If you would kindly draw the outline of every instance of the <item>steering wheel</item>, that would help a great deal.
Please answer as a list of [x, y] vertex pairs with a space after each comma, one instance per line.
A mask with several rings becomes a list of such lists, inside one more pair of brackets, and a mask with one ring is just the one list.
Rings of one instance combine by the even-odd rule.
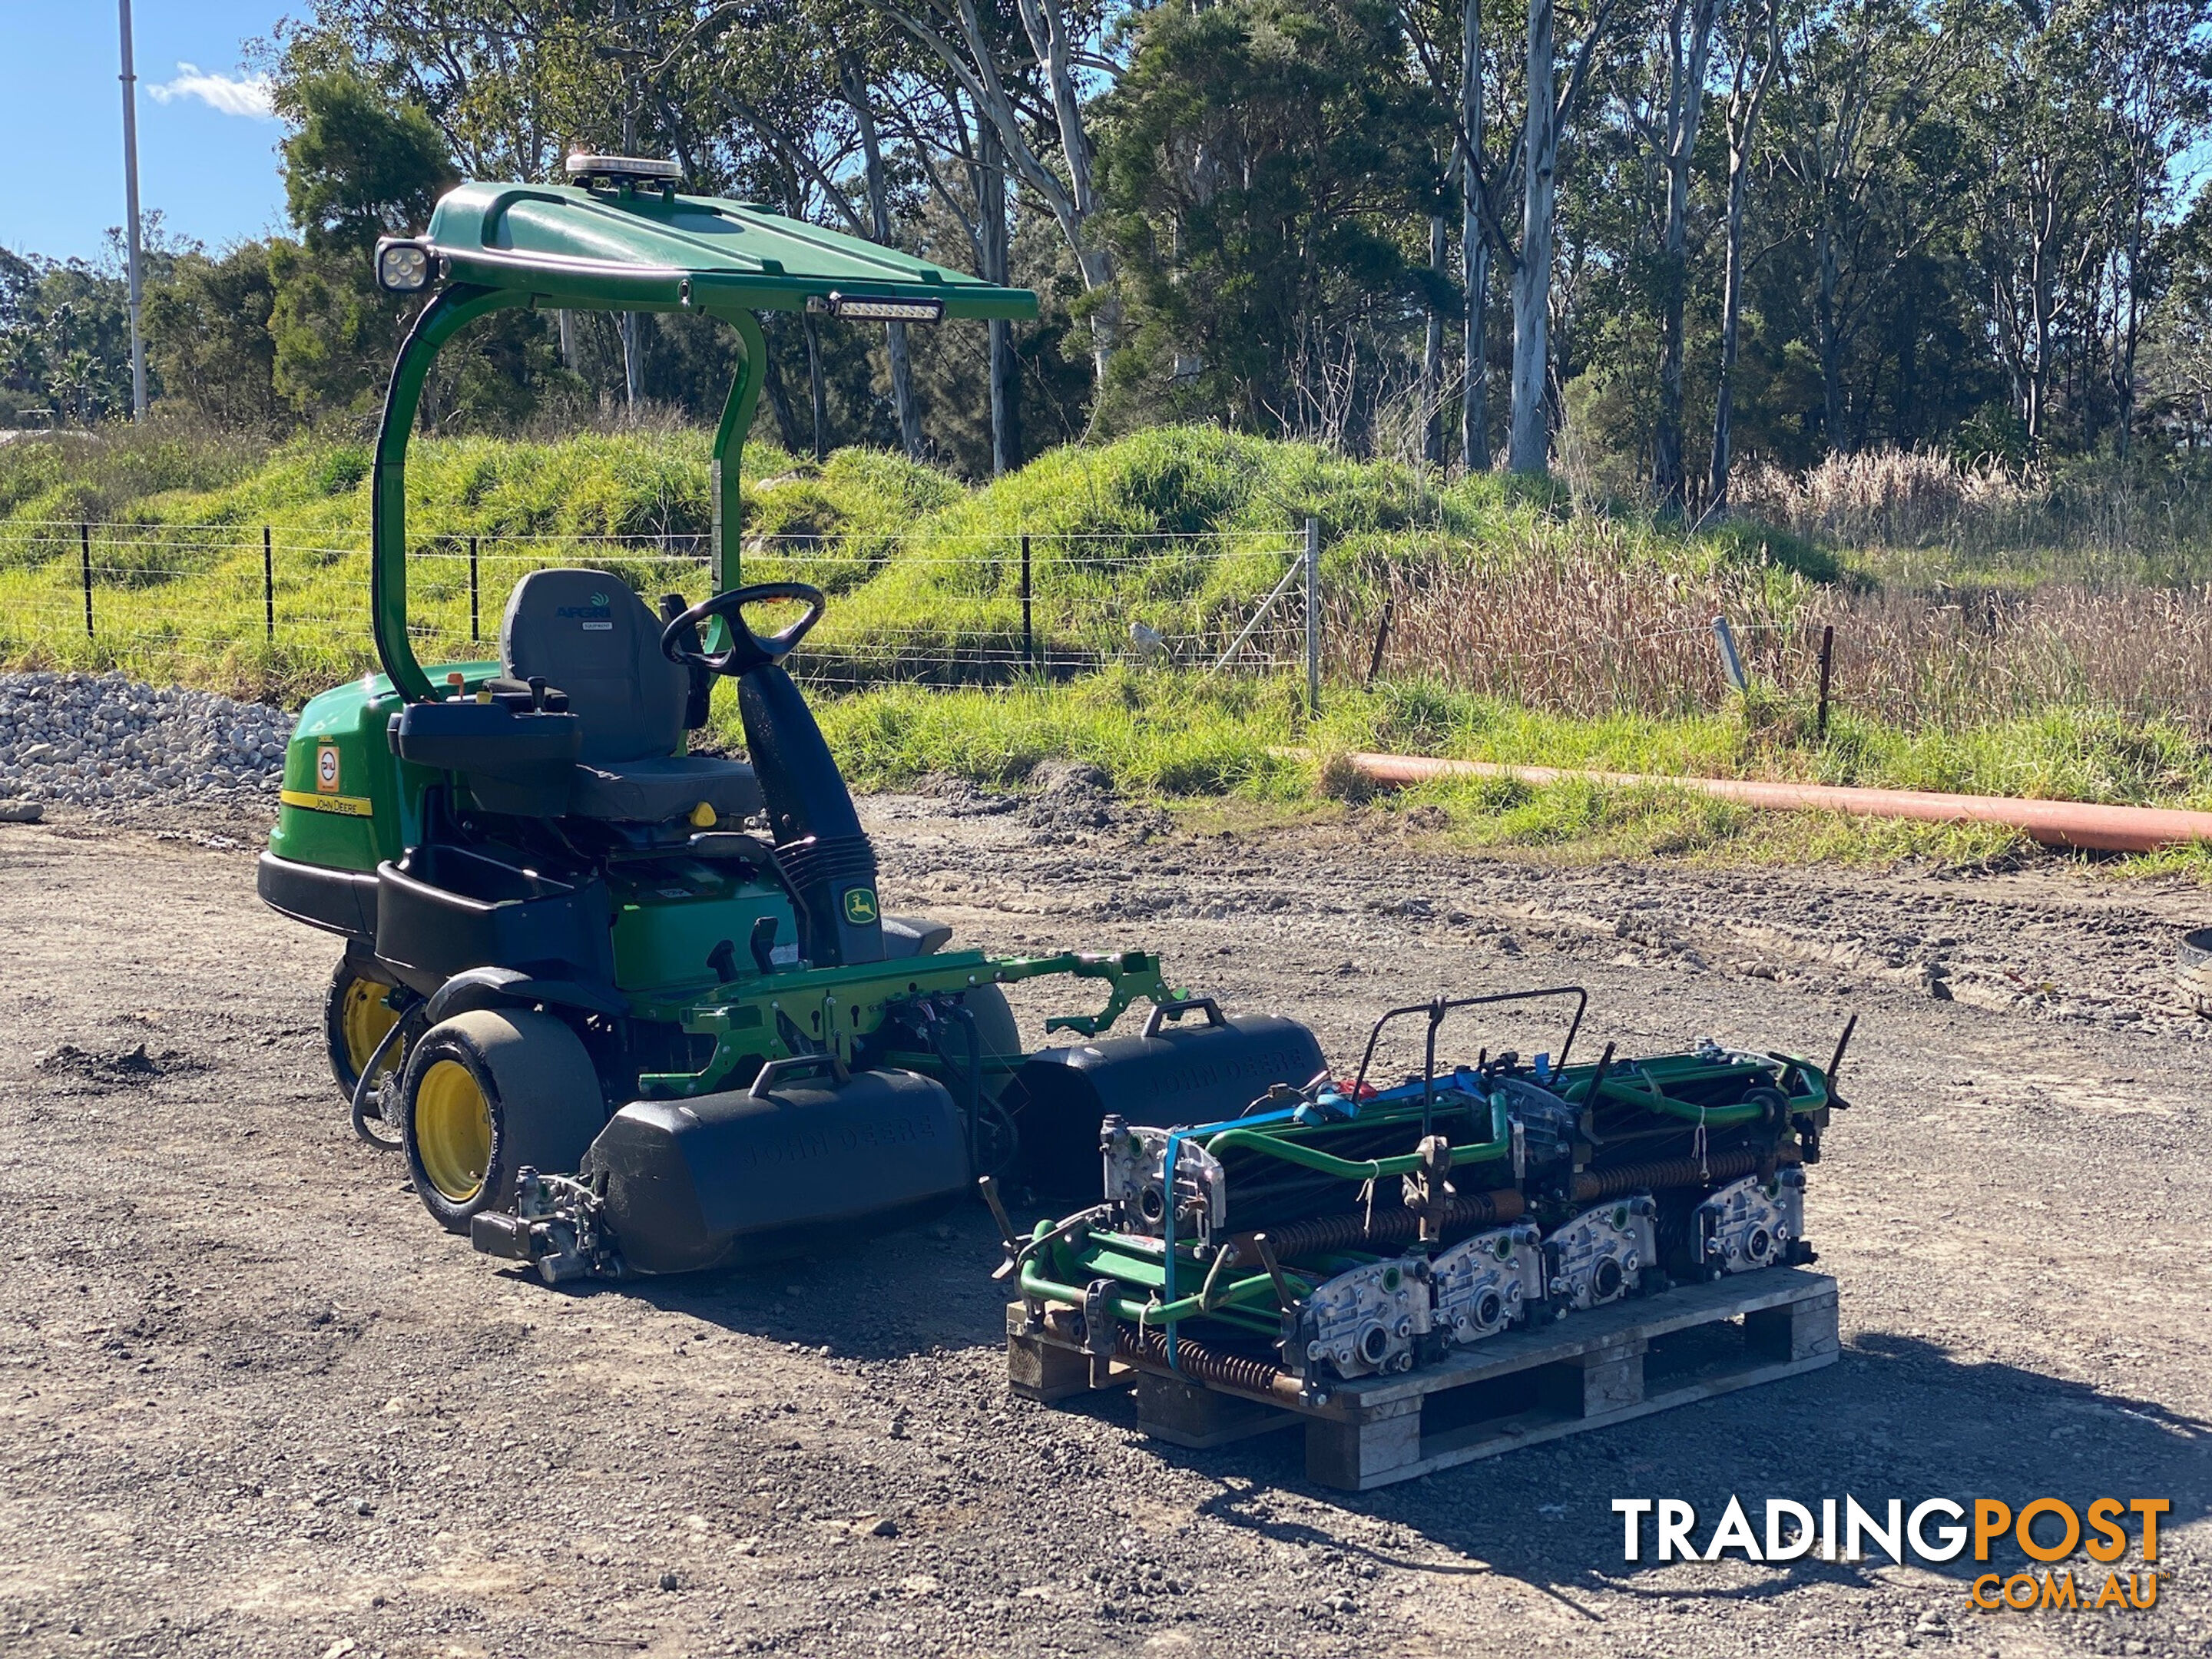
[[[719, 675], [740, 676], [787, 656], [823, 616], [827, 600], [820, 589], [799, 581], [750, 585], [720, 593], [694, 606], [666, 624], [660, 641], [663, 654], [679, 665], [704, 668]], [[779, 632], [764, 639], [754, 634], [738, 614], [749, 604], [780, 599], [796, 599], [808, 605], [806, 615]], [[709, 653], [685, 642], [698, 639], [696, 630], [707, 621], [722, 619], [730, 643], [722, 651]]]

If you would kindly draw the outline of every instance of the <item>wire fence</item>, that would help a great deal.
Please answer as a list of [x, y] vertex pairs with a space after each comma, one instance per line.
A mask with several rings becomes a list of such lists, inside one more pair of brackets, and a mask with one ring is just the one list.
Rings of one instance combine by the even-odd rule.
[[[1303, 581], [1316, 540], [1273, 532], [1074, 535], [1011, 532], [864, 544], [837, 536], [750, 537], [740, 552], [740, 582], [807, 581], [829, 595], [828, 612], [791, 665], [802, 679], [834, 688], [907, 681], [952, 685], [1006, 682], [1028, 675], [1058, 680], [1121, 664], [1250, 674], [1295, 669], [1314, 659]], [[367, 535], [264, 526], [0, 522], [0, 661], [61, 666], [122, 666], [151, 674], [193, 668], [285, 693], [373, 669]], [[652, 606], [665, 593], [702, 599], [712, 589], [709, 540], [697, 534], [640, 537], [481, 533], [424, 537], [409, 550], [409, 636], [424, 662], [496, 657], [501, 619], [516, 585], [532, 570], [582, 567], [624, 581]]]
[[[1713, 618], [1729, 620], [1746, 684], [1811, 713], [1825, 732], [1831, 708], [1852, 710], [1907, 729], [1959, 729], [2062, 706], [2167, 721], [2212, 740], [2212, 586], [1897, 591], [1815, 584], [1768, 565], [1722, 566], [1692, 574], [1620, 553], [1427, 543], [1419, 556], [1352, 556], [1324, 583], [1319, 526], [1304, 532], [981, 533], [750, 537], [742, 547], [740, 581], [806, 580], [826, 592], [830, 609], [792, 665], [802, 679], [829, 690], [893, 683], [948, 685], [1059, 683], [1120, 665], [1218, 674], [1303, 676], [1310, 707], [1324, 683], [1436, 687], [1576, 715], [1711, 712], [1738, 691], [1715, 646]], [[0, 521], [0, 664], [107, 669], [288, 701], [376, 667], [369, 628], [367, 534], [351, 527]], [[501, 618], [516, 583], [532, 569], [581, 566], [627, 582], [653, 606], [664, 593], [702, 598], [712, 586], [705, 535], [418, 535], [410, 550], [410, 636], [426, 665], [496, 657]]]

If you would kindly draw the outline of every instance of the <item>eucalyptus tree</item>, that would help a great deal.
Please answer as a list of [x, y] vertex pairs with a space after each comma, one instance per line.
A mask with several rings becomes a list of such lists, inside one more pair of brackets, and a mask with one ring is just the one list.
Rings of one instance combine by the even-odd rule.
[[980, 118], [989, 123], [1007, 167], [1051, 212], [1079, 268], [1089, 297], [1094, 380], [1102, 386], [1116, 340], [1119, 313], [1111, 255], [1097, 222], [1101, 205], [1090, 115], [1091, 103], [1117, 82], [1122, 66], [1114, 33], [1121, 12], [1107, 0], [1016, 0], [1012, 9], [979, 5], [977, 0], [872, 0], [941, 64]]
[[1745, 246], [1746, 212], [1762, 109], [1780, 62], [1782, 48], [1777, 0], [1744, 0], [1738, 10], [1723, 21], [1720, 48], [1728, 70], [1729, 89], [1723, 115], [1727, 153], [1722, 237], [1723, 247], [1720, 326], [1708, 484], [1708, 515], [1724, 515], [1728, 509], [1734, 441], [1734, 407], [1747, 259]]

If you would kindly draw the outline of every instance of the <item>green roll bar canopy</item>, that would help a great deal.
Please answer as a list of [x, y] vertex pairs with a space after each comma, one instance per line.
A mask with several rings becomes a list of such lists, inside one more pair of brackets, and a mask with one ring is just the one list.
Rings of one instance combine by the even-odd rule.
[[407, 636], [404, 473], [406, 453], [428, 371], [441, 349], [466, 325], [504, 307], [624, 312], [698, 312], [724, 319], [738, 330], [742, 360], [719, 423], [712, 459], [713, 584], [718, 593], [737, 584], [739, 544], [739, 453], [760, 393], [766, 349], [757, 313], [811, 309], [859, 319], [1030, 319], [1038, 314], [1036, 294], [938, 268], [895, 250], [726, 199], [682, 194], [641, 162], [630, 173], [617, 161], [584, 185], [465, 183], [441, 199], [422, 236], [380, 241], [376, 253], [379, 282], [398, 291], [435, 289], [400, 349], [383, 410], [372, 482], [372, 623], [380, 659], [394, 689], [411, 702], [434, 695]]

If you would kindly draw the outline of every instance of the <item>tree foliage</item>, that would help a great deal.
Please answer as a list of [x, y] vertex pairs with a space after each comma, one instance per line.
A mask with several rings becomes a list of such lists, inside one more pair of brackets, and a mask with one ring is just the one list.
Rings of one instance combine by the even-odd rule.
[[[1042, 294], [1036, 324], [887, 331], [807, 317], [774, 319], [762, 419], [793, 453], [879, 444], [981, 476], [1054, 443], [1163, 419], [1198, 418], [1429, 463], [1565, 458], [1580, 482], [1698, 514], [1723, 497], [1735, 459], [1801, 464], [1878, 444], [2021, 459], [2212, 438], [2212, 240], [2190, 160], [2212, 134], [2212, 0], [1224, 0], [1188, 7], [1067, 0], [319, 0], [283, 34], [277, 74], [292, 236], [155, 259], [146, 318], [157, 392], [228, 424], [363, 420], [378, 398], [406, 310], [368, 281], [374, 237], [417, 227], [456, 176], [552, 179], [570, 147], [675, 155], [694, 188], [756, 202]], [[496, 427], [606, 405], [660, 404], [711, 419], [733, 365], [732, 343], [699, 319], [513, 314], [487, 326], [426, 400], [433, 421]], [[0, 397], [9, 421], [112, 419], [128, 391], [118, 271], [0, 255]]]

